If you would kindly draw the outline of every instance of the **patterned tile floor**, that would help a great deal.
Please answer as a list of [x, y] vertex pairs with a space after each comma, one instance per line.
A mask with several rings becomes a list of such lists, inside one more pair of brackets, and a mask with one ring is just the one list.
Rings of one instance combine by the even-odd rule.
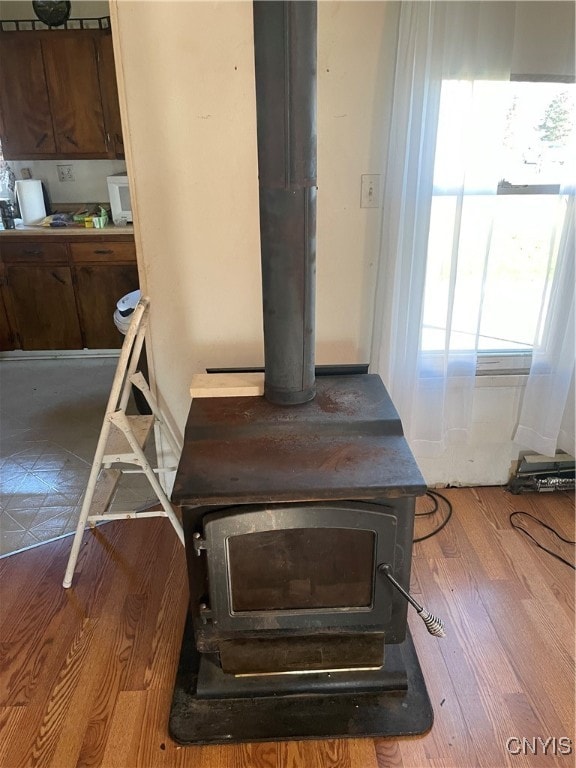
[[[53, 540], [75, 529], [117, 361], [113, 358], [44, 360], [5, 360], [0, 363], [0, 557]], [[111, 509], [132, 509], [152, 501], [154, 496], [145, 478], [140, 475], [123, 476]]]

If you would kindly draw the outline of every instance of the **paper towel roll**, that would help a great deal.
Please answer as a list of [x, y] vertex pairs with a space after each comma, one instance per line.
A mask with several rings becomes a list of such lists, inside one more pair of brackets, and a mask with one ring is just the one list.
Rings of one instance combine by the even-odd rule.
[[42, 184], [41, 180], [29, 179], [25, 180], [16, 180], [16, 192], [22, 220], [25, 225], [35, 224], [42, 220], [46, 215]]

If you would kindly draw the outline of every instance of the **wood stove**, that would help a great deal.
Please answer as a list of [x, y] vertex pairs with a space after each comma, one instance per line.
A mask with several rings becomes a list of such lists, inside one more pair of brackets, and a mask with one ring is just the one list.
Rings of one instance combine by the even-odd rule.
[[407, 629], [407, 602], [380, 571], [386, 565], [404, 588], [409, 589], [415, 497], [425, 492], [425, 484], [403, 435], [400, 420], [378, 375], [318, 377], [314, 400], [296, 407], [278, 406], [261, 397], [203, 398], [192, 401], [173, 497], [182, 507], [190, 587], [190, 609], [171, 716], [171, 732], [176, 740], [185, 743], [381, 734], [418, 733], [431, 727], [431, 709]]
[[315, 131], [316, 8], [313, 2], [254, 2], [265, 358], [265, 396], [193, 399], [172, 498], [182, 509], [190, 590], [190, 603], [170, 719], [171, 736], [184, 744], [369, 735], [420, 734], [432, 725], [432, 711], [407, 626], [407, 602], [398, 589], [409, 589], [415, 498], [427, 490], [404, 436], [401, 421], [378, 375], [314, 376], [314, 301], [316, 172]]

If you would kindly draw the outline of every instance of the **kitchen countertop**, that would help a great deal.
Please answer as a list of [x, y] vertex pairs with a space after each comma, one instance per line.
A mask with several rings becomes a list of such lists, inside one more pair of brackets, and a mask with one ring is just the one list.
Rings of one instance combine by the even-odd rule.
[[0, 230], [0, 238], [41, 237], [63, 237], [94, 238], [103, 236], [110, 237], [110, 236], [117, 237], [128, 236], [133, 237], [134, 233], [134, 229], [132, 225], [118, 227], [113, 225], [109, 225], [100, 229], [96, 228], [76, 227], [62, 227], [18, 226], [17, 228], [9, 230]]

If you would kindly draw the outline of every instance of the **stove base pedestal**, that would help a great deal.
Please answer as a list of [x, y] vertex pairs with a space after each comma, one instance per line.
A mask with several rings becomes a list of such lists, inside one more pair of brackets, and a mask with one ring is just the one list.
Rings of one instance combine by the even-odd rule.
[[[402, 644], [386, 647], [386, 664], [381, 672], [336, 673], [333, 678], [343, 674], [342, 685], [315, 685], [312, 676], [326, 681], [326, 674], [285, 676], [287, 692], [283, 689], [282, 676], [274, 676], [275, 686], [271, 678], [255, 678], [254, 689], [260, 693], [251, 695], [249, 678], [228, 678], [221, 687], [213, 672], [200, 671], [200, 665], [205, 661], [195, 648], [192, 624], [188, 621], [185, 629], [171, 710], [169, 727], [172, 738], [181, 745], [200, 745], [225, 743], [356, 737], [397, 737], [419, 735], [429, 730], [433, 722], [433, 712], [413, 643], [409, 633]], [[198, 689], [198, 681], [208, 677], [213, 681], [205, 693]], [[398, 680], [399, 665], [403, 663], [406, 674], [396, 690], [392, 680]], [[383, 685], [374, 684], [379, 674]]]

